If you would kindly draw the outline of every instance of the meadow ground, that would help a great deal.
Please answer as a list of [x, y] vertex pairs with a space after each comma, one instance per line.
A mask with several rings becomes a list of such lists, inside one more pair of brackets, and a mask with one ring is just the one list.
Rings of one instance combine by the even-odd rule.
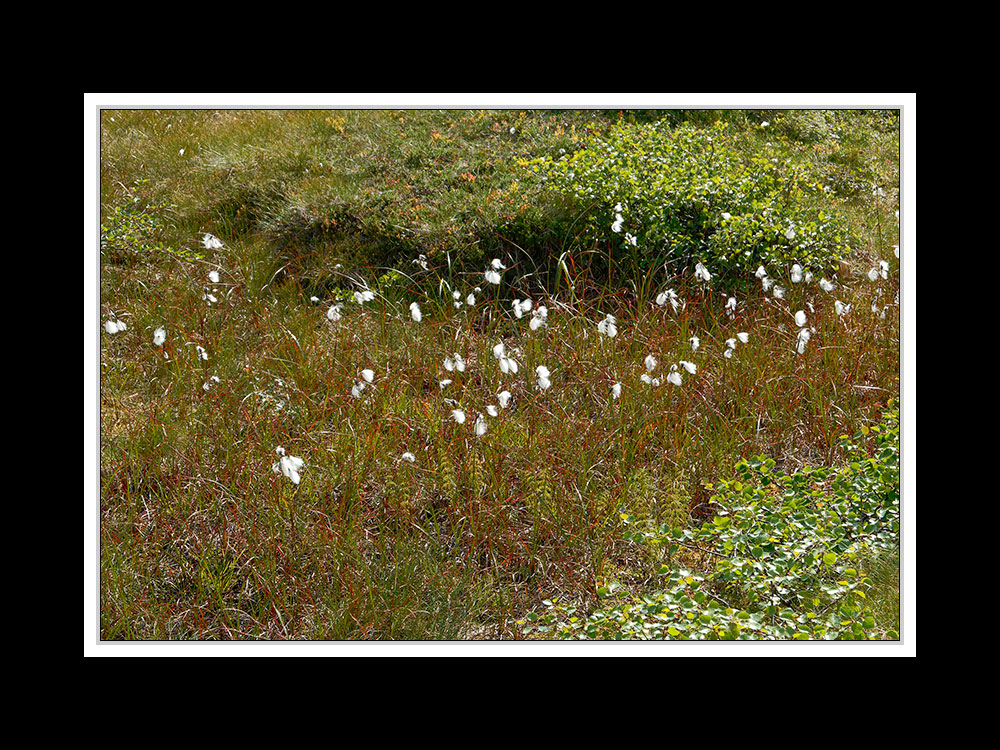
[[[899, 395], [899, 120], [887, 112], [307, 111], [133, 111], [101, 112], [100, 634], [102, 639], [351, 639], [437, 640], [581, 637], [898, 638], [898, 477], [892, 413]], [[778, 165], [825, 187], [808, 198], [810, 209], [840, 217], [850, 247], [841, 262], [753, 262], [744, 269], [673, 256], [659, 245], [651, 262], [634, 218], [611, 193], [584, 200], [552, 188], [536, 165], [593, 147], [617, 127], [691, 128], [696, 138], [721, 121], [731, 153]], [[733, 225], [727, 212], [705, 233]]]

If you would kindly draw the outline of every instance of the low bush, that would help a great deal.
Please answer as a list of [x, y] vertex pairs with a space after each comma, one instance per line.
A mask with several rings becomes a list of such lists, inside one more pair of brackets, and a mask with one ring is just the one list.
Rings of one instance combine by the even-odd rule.
[[676, 272], [703, 263], [721, 278], [741, 278], [761, 265], [788, 267], [795, 262], [816, 272], [830, 269], [849, 250], [849, 238], [843, 221], [822, 205], [823, 187], [808, 178], [804, 165], [737, 145], [725, 121], [703, 128], [686, 123], [672, 129], [666, 121], [640, 124], [622, 121], [613, 126], [605, 138], [595, 134], [583, 148], [557, 157], [545, 156], [524, 164], [554, 192], [574, 197], [591, 208], [588, 227], [590, 239], [601, 242], [613, 237], [609, 252], [638, 276], [666, 264]]
[[[719, 508], [714, 518], [696, 530], [660, 526], [656, 531], [629, 530], [625, 539], [663, 551], [667, 559], [658, 570], [664, 582], [655, 592], [622, 597], [616, 584], [608, 583], [597, 590], [606, 603], [583, 620], [572, 607], [547, 599], [548, 612], [530, 615], [524, 633], [578, 639], [649, 639], [862, 640], [898, 637], [898, 622], [878, 623], [866, 593], [872, 584], [860, 563], [897, 553], [899, 541], [899, 408], [890, 408], [880, 426], [862, 428], [858, 435], [844, 441], [847, 463], [839, 468], [805, 468], [789, 476], [776, 472], [774, 459], [756, 458], [738, 463], [734, 480], [721, 482], [710, 502]], [[694, 572], [670, 564], [681, 548], [703, 549], [715, 562], [710, 572]]]

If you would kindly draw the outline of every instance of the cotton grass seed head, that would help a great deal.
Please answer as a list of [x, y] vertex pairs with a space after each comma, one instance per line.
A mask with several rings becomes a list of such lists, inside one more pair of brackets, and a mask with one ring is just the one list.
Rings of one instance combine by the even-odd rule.
[[532, 317], [528, 327], [533, 331], [547, 324], [548, 312], [547, 307], [543, 305], [540, 305], [532, 311]]
[[803, 327], [799, 332], [797, 338], [796, 349], [799, 354], [803, 354], [810, 339], [810, 331]]
[[543, 365], [539, 365], [535, 370], [537, 378], [537, 387], [541, 390], [548, 390], [551, 386], [551, 376], [548, 368]]
[[609, 314], [603, 320], [599, 322], [597, 328], [599, 333], [610, 338], [614, 338], [617, 334], [618, 331], [615, 317]]
[[285, 450], [282, 446], [278, 446], [274, 451], [281, 457], [278, 462], [272, 465], [272, 471], [277, 474], [283, 474], [297, 486], [300, 482], [300, 472], [304, 465], [303, 459], [298, 457], [287, 455]]

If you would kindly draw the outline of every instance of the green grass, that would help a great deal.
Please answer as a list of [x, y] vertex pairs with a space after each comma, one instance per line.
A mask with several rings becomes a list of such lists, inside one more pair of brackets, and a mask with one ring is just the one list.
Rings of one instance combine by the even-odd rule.
[[[618, 117], [604, 112], [342, 111], [106, 111], [102, 115], [101, 223], [110, 224], [126, 205], [159, 207], [101, 248], [101, 324], [112, 314], [129, 325], [125, 332], [101, 335], [101, 637], [105, 639], [454, 639], [520, 637], [517, 622], [553, 595], [592, 607], [597, 587], [610, 576], [641, 589], [656, 563], [622, 537], [621, 512], [655, 522], [694, 522], [708, 517], [707, 485], [729, 476], [740, 457], [771, 454], [787, 470], [836, 462], [838, 437], [874, 420], [899, 389], [898, 263], [890, 247], [898, 242], [895, 135], [873, 114], [835, 115], [840, 162], [814, 145], [834, 149], [828, 136], [811, 142], [780, 134], [778, 145], [816, 170], [858, 181], [875, 174], [887, 195], [861, 190], [833, 197], [864, 241], [833, 293], [785, 281], [786, 299], [763, 294], [755, 278], [739, 294], [735, 318], [725, 311], [727, 295], [688, 279], [635, 279], [598, 274], [575, 239], [574, 223], [583, 209], [549, 197], [516, 162], [571, 148]], [[647, 353], [658, 358], [660, 379], [682, 358], [698, 365], [679, 387], [640, 382]], [[510, 300], [527, 297], [549, 309], [548, 324], [535, 331], [512, 315]], [[305, 461], [300, 485], [272, 471], [277, 445]], [[645, 283], [654, 293], [669, 283], [687, 304], [676, 312], [635, 291]], [[504, 388], [514, 396], [477, 438], [472, 425]], [[794, 312], [803, 309], [815, 331], [804, 353], [796, 354]], [[517, 375], [501, 374], [492, 347], [502, 341], [519, 364]], [[486, 283], [482, 272], [495, 256], [508, 267], [498, 288]], [[863, 274], [879, 257], [890, 261], [889, 278], [872, 284]], [[613, 340], [597, 334], [597, 323], [609, 312], [619, 319]], [[467, 362], [465, 373], [445, 372], [443, 359], [458, 351]], [[376, 299], [361, 306], [350, 295], [362, 282], [378, 292]], [[538, 364], [552, 371], [551, 390], [534, 387]], [[357, 399], [350, 392], [365, 367], [376, 372]], [[200, 245], [204, 231], [222, 238], [225, 247], [209, 251]], [[453, 307], [452, 289], [463, 299], [478, 286], [476, 305]], [[739, 332], [750, 335], [727, 359], [725, 341]], [[331, 323], [326, 309], [344, 299], [343, 319]], [[834, 298], [854, 306], [842, 319], [833, 310]], [[424, 310], [419, 324], [408, 315], [412, 300]], [[158, 326], [168, 333], [163, 348], [151, 342]], [[450, 418], [457, 405], [469, 416], [461, 426]], [[748, 149], [764, 135], [747, 126]], [[621, 399], [610, 398], [614, 382], [622, 383]], [[425, 254], [427, 271], [412, 262]]]

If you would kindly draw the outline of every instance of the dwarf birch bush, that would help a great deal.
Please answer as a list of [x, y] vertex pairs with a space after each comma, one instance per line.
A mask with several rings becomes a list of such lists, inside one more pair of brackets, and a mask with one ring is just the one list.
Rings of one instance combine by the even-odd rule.
[[[718, 508], [715, 517], [696, 530], [672, 528], [666, 523], [653, 532], [635, 528], [634, 519], [626, 514], [627, 540], [666, 552], [659, 573], [664, 583], [656, 590], [621, 599], [617, 583], [607, 582], [597, 592], [607, 604], [581, 620], [574, 607], [546, 599], [547, 613], [530, 615], [524, 633], [581, 639], [802, 640], [866, 640], [879, 637], [898, 638], [897, 622], [879, 628], [866, 595], [871, 583], [860, 564], [865, 560], [895, 552], [899, 544], [899, 413], [897, 407], [886, 412], [882, 423], [843, 440], [848, 462], [837, 468], [805, 468], [788, 476], [775, 470], [774, 459], [758, 457], [737, 463], [735, 479], [720, 482], [710, 502]], [[716, 563], [710, 572], [693, 571], [670, 564], [681, 547], [696, 548], [703, 544]]]
[[542, 157], [526, 164], [551, 190], [595, 207], [589, 218], [588, 232], [595, 238], [613, 237], [611, 251], [641, 274], [668, 262], [678, 271], [702, 261], [723, 277], [741, 276], [761, 265], [787, 266], [796, 263], [815, 270], [830, 268], [848, 251], [848, 236], [842, 221], [816, 204], [824, 189], [809, 178], [803, 166], [759, 152], [750, 152], [736, 146], [725, 122], [704, 129], [687, 124], [672, 129], [662, 122], [640, 125], [621, 121], [612, 127], [606, 137], [595, 136], [583, 149], [556, 157]]

